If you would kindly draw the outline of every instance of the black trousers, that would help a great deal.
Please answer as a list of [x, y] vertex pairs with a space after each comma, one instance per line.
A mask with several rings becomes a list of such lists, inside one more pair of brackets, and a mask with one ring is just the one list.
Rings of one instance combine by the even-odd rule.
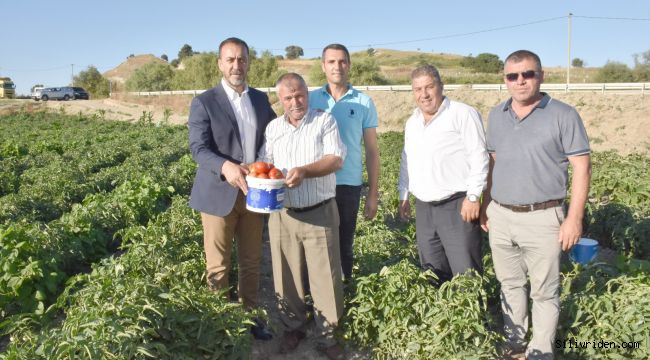
[[442, 280], [449, 279], [454, 275], [465, 272], [471, 268], [482, 273], [481, 242], [480, 228], [478, 220], [468, 223], [462, 220], [460, 212], [465, 197], [461, 197], [439, 205], [434, 205], [416, 199], [416, 235], [418, 250], [421, 266], [425, 269], [430, 268], [440, 276]]
[[352, 275], [354, 253], [353, 255], [353, 245], [357, 219], [360, 203], [361, 186], [343, 185], [336, 185], [336, 201], [338, 208], [340, 220], [339, 229], [340, 249], [342, 270], [344, 279], [350, 279]]

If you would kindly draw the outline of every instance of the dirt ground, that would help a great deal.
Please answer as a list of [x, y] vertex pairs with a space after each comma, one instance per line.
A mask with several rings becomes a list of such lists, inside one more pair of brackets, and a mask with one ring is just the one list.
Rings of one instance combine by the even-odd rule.
[[87, 116], [96, 115], [102, 119], [135, 122], [142, 118], [151, 118], [154, 123], [167, 122], [173, 124], [182, 124], [187, 123], [187, 119], [191, 97], [178, 96], [173, 99], [165, 99], [165, 103], [156, 103], [161, 99], [148, 98], [138, 99], [140, 103], [136, 102], [114, 99], [58, 101], [10, 100], [0, 100], [0, 115], [5, 115], [21, 110], [30, 111], [49, 110], [74, 115], [81, 113]]
[[[650, 97], [639, 93], [633, 94], [621, 94], [581, 92], [566, 93], [562, 92], [549, 93], [554, 98], [576, 107], [585, 124], [592, 148], [596, 151], [615, 150], [622, 154], [627, 154], [636, 152], [650, 154]], [[380, 120], [379, 131], [403, 131], [404, 123], [411, 114], [415, 106], [412, 94], [408, 92], [380, 92], [376, 91], [370, 93], [376, 105]], [[450, 99], [463, 102], [477, 109], [486, 122], [490, 110], [496, 105], [508, 98], [508, 92], [459, 90], [444, 92]]]
[[[584, 121], [594, 151], [615, 150], [622, 154], [637, 152], [650, 154], [650, 95], [644, 97], [641, 93], [627, 94], [619, 94], [592, 92], [553, 92], [551, 96], [576, 107]], [[150, 118], [154, 123], [165, 122], [176, 124], [186, 124], [192, 95], [179, 96], [115, 97], [111, 99], [37, 102], [32, 100], [0, 100], [0, 114], [7, 114], [22, 109], [30, 110], [48, 109], [73, 114], [100, 115], [106, 119], [125, 121], [138, 121], [141, 117]], [[379, 132], [392, 131], [402, 131], [406, 120], [412, 112], [415, 106], [411, 92], [398, 92], [372, 91], [367, 93], [374, 99], [379, 117]], [[508, 97], [507, 92], [459, 90], [444, 92], [451, 99], [463, 102], [475, 107], [486, 121], [490, 109]], [[280, 112], [280, 105], [274, 102], [274, 109]], [[271, 94], [272, 101], [278, 98]]]
[[[254, 341], [251, 357], [254, 360], [301, 360], [305, 359], [324, 360], [328, 358], [316, 350], [317, 343], [314, 341], [313, 332], [315, 329], [314, 321], [310, 321], [307, 327], [307, 336], [294, 351], [288, 354], [279, 354], [280, 341], [283, 331], [275, 300], [271, 261], [270, 246], [267, 232], [264, 233], [263, 249], [260, 284], [260, 292], [261, 306], [267, 311], [270, 321], [269, 321], [274, 337], [271, 341]], [[370, 354], [358, 349], [346, 345], [345, 349], [346, 355], [346, 359], [350, 360], [369, 359], [373, 357]]]

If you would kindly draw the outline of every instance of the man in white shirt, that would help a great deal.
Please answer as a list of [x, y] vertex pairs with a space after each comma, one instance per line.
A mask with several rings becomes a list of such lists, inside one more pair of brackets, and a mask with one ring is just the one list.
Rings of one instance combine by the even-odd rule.
[[485, 135], [481, 119], [477, 111], [465, 104], [450, 100], [442, 95], [443, 85], [438, 71], [433, 65], [422, 65], [411, 73], [413, 93], [418, 107], [406, 123], [399, 181], [399, 211], [401, 219], [406, 220], [410, 217], [410, 205], [407, 194], [412, 193], [416, 199], [416, 235], [421, 268], [433, 270], [443, 282], [454, 275], [471, 270], [482, 272], [481, 239], [479, 223], [480, 197], [485, 186], [488, 169], [488, 155], [486, 150]]
[[[243, 164], [253, 162], [256, 154], [262, 146], [264, 130], [269, 122], [276, 116], [269, 103], [267, 95], [258, 90], [248, 87], [246, 81], [249, 64], [248, 46], [242, 39], [228, 38], [220, 43], [218, 65], [223, 75], [222, 81], [213, 88], [206, 91], [192, 100], [188, 124], [189, 130], [189, 144], [192, 155], [198, 166], [190, 198], [190, 207], [200, 212], [203, 227], [206, 262], [206, 278], [210, 289], [216, 292], [229, 289], [229, 272], [231, 268], [231, 252], [234, 237], [238, 247], [238, 295], [246, 309], [257, 308], [262, 245], [263, 215], [246, 210], [245, 197], [247, 187], [245, 179], [248, 169]], [[270, 340], [272, 336], [258, 320], [251, 330], [256, 339]]]
[[272, 163], [286, 174], [285, 208], [279, 212], [272, 213], [269, 220], [269, 233], [271, 248], [274, 283], [282, 320], [286, 328], [280, 347], [282, 354], [294, 350], [305, 336], [304, 328], [307, 323], [304, 282], [308, 272], [309, 284], [314, 305], [314, 311], [320, 349], [330, 359], [343, 359], [343, 351], [334, 339], [333, 331], [343, 313], [343, 294], [339, 242], [339, 215], [334, 198], [336, 194], [336, 177], [334, 172], [342, 167], [346, 149], [340, 138], [335, 118], [328, 113], [318, 110], [309, 109], [307, 87], [301, 76], [292, 72], [280, 77], [276, 85], [285, 113], [271, 122], [266, 129], [265, 136], [266, 142], [260, 154], [261, 159]]

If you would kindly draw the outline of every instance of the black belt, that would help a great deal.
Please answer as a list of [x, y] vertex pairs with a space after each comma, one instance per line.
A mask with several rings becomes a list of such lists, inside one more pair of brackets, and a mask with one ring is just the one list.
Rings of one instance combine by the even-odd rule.
[[300, 208], [287, 207], [287, 210], [294, 211], [292, 212], [300, 213], [310, 211], [318, 208], [328, 203], [333, 199], [331, 198], [327, 199], [314, 205], [309, 206]]
[[457, 199], [466, 196], [466, 192], [457, 192], [444, 199], [436, 201], [432, 201], [428, 202], [427, 203], [433, 206], [437, 206], [445, 204], [449, 202]]
[[500, 203], [493, 199], [494, 202], [501, 206], [510, 210], [514, 212], [529, 212], [539, 210], [544, 210], [550, 208], [556, 207], [562, 205], [565, 199], [556, 199], [532, 204], [520, 205], [512, 205], [504, 204]]

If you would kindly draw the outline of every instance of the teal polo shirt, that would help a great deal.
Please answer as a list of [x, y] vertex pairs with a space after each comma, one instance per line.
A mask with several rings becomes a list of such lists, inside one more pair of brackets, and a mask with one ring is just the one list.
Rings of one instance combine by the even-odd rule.
[[327, 91], [327, 84], [320, 88], [309, 92], [309, 106], [313, 109], [320, 109], [330, 113], [335, 117], [341, 138], [347, 148], [347, 153], [342, 168], [336, 172], [336, 185], [362, 185], [362, 142], [364, 129], [378, 127], [378, 119], [375, 105], [369, 96], [349, 86], [347, 93], [336, 102]]

